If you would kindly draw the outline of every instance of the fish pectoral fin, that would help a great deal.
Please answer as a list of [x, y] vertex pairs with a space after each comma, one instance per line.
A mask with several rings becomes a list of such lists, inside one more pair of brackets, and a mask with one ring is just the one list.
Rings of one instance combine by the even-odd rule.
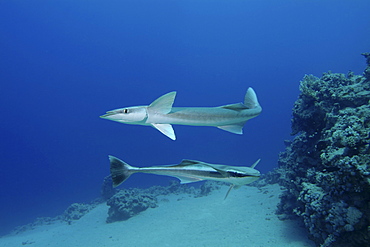
[[243, 134], [243, 129], [244, 125], [246, 122], [247, 121], [239, 123], [236, 124], [220, 126], [217, 126], [217, 128], [230, 132], [236, 134]]
[[233, 188], [236, 189], [240, 188], [242, 186], [240, 185], [231, 184], [224, 198], [224, 201], [226, 199], [230, 192]]
[[176, 136], [173, 129], [171, 124], [160, 124], [152, 123], [151, 125], [162, 133], [168, 137], [173, 140], [176, 140]]
[[179, 179], [181, 184], [183, 184], [195, 182], [201, 181], [204, 179], [192, 177], [178, 176], [174, 176]]
[[224, 200], [227, 198], [230, 192], [235, 186], [234, 184], [231, 184], [224, 198]]
[[172, 106], [174, 102], [174, 100], [176, 96], [176, 92], [174, 91], [169, 93], [168, 93], [160, 97], [151, 103], [148, 107], [148, 109], [149, 109], [162, 114], [167, 114], [172, 110]]

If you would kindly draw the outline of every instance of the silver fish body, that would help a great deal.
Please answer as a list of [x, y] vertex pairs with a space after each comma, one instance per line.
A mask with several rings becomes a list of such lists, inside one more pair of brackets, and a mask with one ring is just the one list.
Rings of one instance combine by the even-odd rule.
[[132, 175], [137, 172], [171, 176], [180, 179], [181, 183], [188, 183], [206, 180], [210, 180], [231, 183], [230, 191], [234, 187], [238, 188], [243, 185], [248, 184], [259, 179], [260, 175], [260, 172], [254, 168], [260, 160], [258, 160], [250, 167], [229, 166], [225, 165], [211, 164], [199, 161], [189, 160], [183, 160], [180, 164], [165, 166], [160, 166], [144, 167], [140, 168], [131, 166], [119, 159], [113, 156], [109, 156], [110, 162], [110, 169], [114, 188], [117, 187]]
[[258, 102], [256, 94], [252, 88], [248, 88], [243, 103], [239, 103], [214, 107], [172, 107], [177, 92], [170, 92], [160, 97], [148, 106], [137, 106], [122, 108], [110, 111], [99, 117], [106, 119], [122, 123], [140, 125], [148, 125], [155, 128], [173, 140], [177, 139], [171, 124], [199, 126], [213, 126], [237, 134], [243, 134], [242, 128], [248, 120], [257, 116], [261, 113], [262, 109]]

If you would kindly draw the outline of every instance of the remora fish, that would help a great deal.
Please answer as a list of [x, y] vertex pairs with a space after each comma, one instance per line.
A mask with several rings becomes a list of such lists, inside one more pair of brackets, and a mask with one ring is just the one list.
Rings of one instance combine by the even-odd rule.
[[177, 139], [171, 124], [199, 126], [214, 126], [232, 133], [238, 134], [242, 134], [242, 129], [244, 125], [248, 120], [257, 116], [261, 113], [262, 109], [258, 102], [257, 95], [253, 89], [249, 88], [246, 93], [243, 103], [239, 103], [214, 107], [172, 107], [176, 94], [175, 90], [160, 97], [148, 106], [135, 106], [108, 111], [105, 115], [99, 117], [127, 124], [146, 125], [152, 126], [173, 140]]
[[127, 179], [134, 173], [146, 173], [176, 177], [180, 180], [181, 184], [207, 180], [226, 182], [231, 184], [225, 198], [225, 200], [232, 188], [238, 188], [243, 185], [248, 184], [259, 179], [260, 175], [260, 172], [253, 168], [259, 163], [260, 159], [255, 162], [251, 167], [227, 166], [228, 165], [211, 164], [199, 161], [191, 160], [183, 160], [180, 164], [165, 166], [160, 166], [144, 167], [140, 168], [131, 166], [119, 159], [113, 156], [109, 156], [110, 162], [110, 170], [113, 183], [113, 187], [117, 187]]

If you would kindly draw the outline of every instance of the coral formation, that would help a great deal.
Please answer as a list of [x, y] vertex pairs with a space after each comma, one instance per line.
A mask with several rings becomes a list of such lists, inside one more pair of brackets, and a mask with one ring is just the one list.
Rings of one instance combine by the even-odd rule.
[[71, 224], [82, 217], [98, 205], [105, 202], [109, 206], [107, 222], [109, 223], [117, 221], [126, 220], [149, 208], [157, 207], [157, 197], [173, 194], [179, 195], [184, 194], [195, 197], [200, 197], [209, 195], [212, 191], [220, 188], [220, 182], [207, 181], [202, 184], [199, 189], [185, 184], [180, 184], [178, 180], [171, 180], [169, 186], [154, 186], [144, 189], [133, 188], [131, 189], [116, 189], [112, 188], [112, 182], [110, 176], [104, 178], [101, 191], [101, 198], [94, 200], [90, 203], [72, 203], [64, 212], [64, 213], [55, 217], [43, 217], [37, 218], [34, 222], [15, 228], [12, 232], [12, 234], [19, 234], [25, 231], [32, 230], [41, 225], [46, 225], [53, 224], [57, 222], [66, 222], [67, 224]]
[[116, 192], [116, 190], [117, 189], [113, 188], [113, 182], [111, 176], [109, 175], [104, 178], [103, 183], [101, 189], [101, 196], [103, 200], [107, 200], [113, 196]]
[[113, 223], [111, 222], [126, 220], [132, 217], [149, 208], [153, 208], [157, 207], [157, 201], [156, 197], [146, 193], [138, 193], [134, 190], [120, 190], [106, 202], [108, 206], [110, 206], [108, 213], [107, 223]]
[[107, 223], [113, 223], [111, 222], [126, 220], [144, 211], [149, 208], [154, 208], [158, 206], [157, 201], [157, 197], [161, 195], [178, 194], [187, 194], [192, 195], [195, 197], [199, 197], [206, 196], [214, 190], [220, 187], [217, 182], [207, 181], [197, 190], [193, 187], [187, 185], [181, 184], [176, 180], [172, 180], [169, 186], [165, 187], [161, 186], [154, 186], [147, 189], [121, 189], [115, 194], [107, 201], [107, 205], [110, 206], [108, 213]]
[[346, 75], [334, 73], [325, 73], [320, 79], [311, 75], [306, 75], [300, 85], [301, 93], [293, 108], [292, 133], [295, 137], [288, 145], [285, 152], [281, 153], [279, 159], [279, 183], [288, 189], [283, 193], [278, 209], [278, 213], [283, 215], [282, 218], [298, 216], [304, 223], [309, 232], [311, 238], [320, 246], [370, 246], [370, 117], [370, 54], [366, 52], [367, 66], [364, 75], [355, 75], [351, 72]]
[[69, 224], [73, 223], [72, 222], [72, 221], [80, 219], [83, 216], [96, 206], [97, 205], [91, 204], [77, 203], [73, 203], [66, 209], [61, 217], [61, 220], [65, 221]]
[[220, 189], [220, 185], [219, 182], [211, 181], [204, 181], [206, 182], [202, 184], [199, 192], [195, 197], [201, 197], [209, 195], [213, 190], [217, 190]]
[[50, 225], [56, 222], [56, 221], [60, 221], [60, 217], [62, 216], [59, 216], [54, 218], [50, 217], [40, 217], [38, 218], [33, 222], [25, 225], [19, 226], [14, 229], [13, 229], [11, 233], [16, 235], [17, 234], [24, 233], [22, 232], [33, 230], [38, 226], [43, 225]]
[[37, 218], [34, 222], [24, 225], [15, 228], [12, 232], [12, 234], [19, 234], [26, 231], [32, 230], [37, 228], [37, 226], [44, 225], [49, 225], [53, 224], [57, 222], [65, 222], [68, 224], [72, 224], [73, 222], [78, 220], [86, 214], [97, 206], [102, 201], [99, 199], [95, 200], [90, 203], [74, 203], [69, 206], [64, 212], [64, 213], [55, 217], [41, 217]]

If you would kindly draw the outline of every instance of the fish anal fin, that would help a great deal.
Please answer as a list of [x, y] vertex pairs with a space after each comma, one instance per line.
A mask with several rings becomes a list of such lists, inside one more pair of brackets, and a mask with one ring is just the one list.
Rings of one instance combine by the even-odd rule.
[[244, 125], [246, 122], [247, 121], [239, 123], [236, 124], [220, 126], [217, 126], [217, 128], [230, 132], [236, 134], [243, 134], [243, 129]]
[[192, 177], [178, 176], [174, 176], [177, 177], [179, 179], [181, 184], [192, 183], [194, 182], [203, 181], [203, 179], [199, 178]]
[[168, 114], [171, 110], [176, 96], [176, 92], [174, 91], [169, 93], [168, 93], [160, 97], [151, 103], [148, 107], [151, 111], [154, 111], [163, 114]]

